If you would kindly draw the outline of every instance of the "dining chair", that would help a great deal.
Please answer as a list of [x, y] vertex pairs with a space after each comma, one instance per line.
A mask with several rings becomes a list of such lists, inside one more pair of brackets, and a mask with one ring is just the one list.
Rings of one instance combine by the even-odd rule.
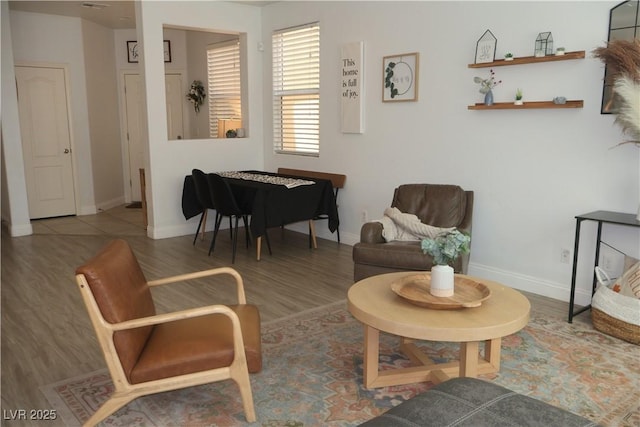
[[[218, 268], [147, 281], [130, 245], [121, 238], [110, 242], [92, 258], [76, 269], [76, 280], [106, 362], [115, 390], [108, 400], [85, 422], [85, 426], [93, 426], [133, 400], [141, 396], [231, 379], [236, 383], [239, 389], [247, 422], [256, 421], [249, 374], [262, 370], [260, 319], [258, 308], [246, 302], [242, 277], [236, 270], [228, 267]], [[151, 291], [151, 287], [209, 277], [217, 275], [229, 275], [235, 280], [237, 305], [210, 305], [157, 315]], [[215, 283], [226, 286], [230, 284], [229, 280]]]
[[[192, 177], [197, 200], [202, 208], [202, 211], [197, 229], [193, 241], [194, 246], [201, 228], [202, 230], [202, 239], [204, 239], [208, 210], [215, 210], [215, 206], [210, 194], [208, 181], [205, 173], [198, 169], [192, 169]], [[216, 222], [219, 214], [216, 210]]]
[[[238, 222], [241, 217], [245, 226], [246, 245], [248, 248], [250, 239], [250, 231], [248, 222], [248, 218], [251, 214], [251, 210], [249, 206], [240, 207], [229, 184], [225, 178], [215, 173], [208, 173], [207, 177], [212, 200], [220, 216], [216, 220], [213, 237], [209, 251], [209, 256], [214, 250], [215, 244], [220, 225], [223, 217], [228, 216], [230, 219], [230, 225], [232, 241], [232, 263], [235, 262], [238, 234]], [[235, 219], [235, 225], [231, 224], [231, 218]]]

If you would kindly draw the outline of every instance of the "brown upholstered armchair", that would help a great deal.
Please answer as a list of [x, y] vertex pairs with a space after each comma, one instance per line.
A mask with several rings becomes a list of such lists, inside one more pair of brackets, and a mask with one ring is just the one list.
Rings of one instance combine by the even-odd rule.
[[[428, 184], [405, 184], [396, 188], [391, 206], [397, 208], [402, 212], [416, 215], [422, 223], [437, 227], [455, 227], [460, 231], [471, 235], [473, 203], [473, 191], [464, 191], [461, 187], [454, 185]], [[382, 234], [382, 223], [374, 221], [364, 224], [361, 229], [360, 242], [353, 247], [354, 273], [354, 280], [358, 281], [367, 277], [379, 274], [400, 271], [429, 270], [433, 264], [432, 257], [423, 253], [420, 246], [420, 241], [394, 241], [386, 242]], [[466, 273], [470, 254], [464, 254], [452, 266], [457, 273]]]
[[[76, 279], [95, 331], [115, 387], [113, 394], [84, 425], [94, 425], [134, 399], [140, 396], [228, 379], [235, 381], [240, 391], [247, 421], [252, 422], [256, 419], [248, 372], [260, 372], [262, 364], [259, 311], [256, 306], [246, 304], [242, 277], [232, 268], [220, 268], [147, 281], [129, 245], [123, 240], [113, 240], [95, 256], [76, 270]], [[230, 275], [235, 281], [238, 305], [212, 305], [163, 314], [156, 314], [150, 288], [156, 286], [221, 274]]]

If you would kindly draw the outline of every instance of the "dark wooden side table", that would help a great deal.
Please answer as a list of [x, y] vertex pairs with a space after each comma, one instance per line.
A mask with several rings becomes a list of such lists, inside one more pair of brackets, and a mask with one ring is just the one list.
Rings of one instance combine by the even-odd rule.
[[[591, 305], [587, 305], [574, 312], [574, 308], [576, 280], [581, 223], [586, 220], [596, 221], [598, 223], [597, 232], [597, 241], [596, 245], [594, 267], [598, 265], [602, 232], [602, 226], [604, 223], [621, 225], [627, 226], [640, 227], [640, 221], [637, 220], [635, 214], [631, 214], [608, 211], [595, 211], [585, 214], [576, 216], [575, 242], [571, 284], [571, 290], [569, 306], [568, 323], [572, 323], [573, 317], [589, 309]], [[592, 296], [595, 291], [597, 280], [594, 269], [592, 288]]]

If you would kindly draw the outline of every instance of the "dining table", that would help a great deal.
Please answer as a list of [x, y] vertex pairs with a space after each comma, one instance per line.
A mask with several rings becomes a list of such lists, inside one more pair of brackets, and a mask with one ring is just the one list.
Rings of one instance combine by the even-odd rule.
[[[234, 171], [215, 172], [227, 180], [239, 206], [247, 209], [251, 214], [249, 227], [252, 236], [256, 238], [256, 256], [259, 261], [261, 254], [261, 238], [266, 235], [268, 228], [281, 227], [298, 222], [309, 221], [310, 227], [313, 227], [313, 219], [321, 215], [328, 217], [328, 228], [333, 233], [338, 229], [339, 220], [336, 202], [332, 184], [330, 180], [295, 176], [254, 170]], [[184, 177], [182, 200], [182, 209], [185, 219], [189, 219], [202, 213], [202, 207], [198, 201], [191, 174]]]

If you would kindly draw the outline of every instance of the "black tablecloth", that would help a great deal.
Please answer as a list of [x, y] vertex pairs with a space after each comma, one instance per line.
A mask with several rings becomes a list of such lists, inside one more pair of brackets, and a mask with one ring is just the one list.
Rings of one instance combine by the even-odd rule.
[[[292, 188], [279, 185], [247, 180], [227, 178], [239, 205], [244, 206], [250, 206], [251, 214], [250, 230], [256, 238], [265, 234], [267, 228], [276, 227], [315, 218], [321, 215], [327, 215], [329, 229], [332, 233], [338, 228], [339, 222], [336, 203], [331, 181], [326, 180], [254, 171], [246, 171], [253, 173], [299, 178], [316, 182], [312, 185], [303, 185]], [[184, 177], [182, 200], [182, 210], [186, 220], [201, 213], [202, 209], [197, 199], [191, 175]]]

